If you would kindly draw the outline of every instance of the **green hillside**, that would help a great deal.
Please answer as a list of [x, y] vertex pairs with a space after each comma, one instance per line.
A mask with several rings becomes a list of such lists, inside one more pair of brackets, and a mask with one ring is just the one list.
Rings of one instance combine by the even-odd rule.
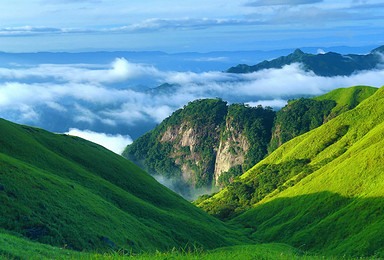
[[366, 86], [355, 86], [348, 88], [339, 88], [332, 91], [323, 95], [312, 98], [315, 100], [322, 101], [326, 100], [330, 100], [335, 101], [337, 105], [332, 109], [333, 117], [341, 113], [354, 108], [355, 107], [364, 100], [374, 94], [377, 90], [377, 88]]
[[[242, 207], [251, 207], [251, 209], [231, 220], [231, 223], [252, 229], [251, 238], [265, 242], [285, 242], [302, 249], [328, 254], [361, 256], [368, 255], [384, 256], [384, 221], [383, 217], [384, 177], [384, 88], [382, 88], [355, 108], [340, 115], [323, 125], [284, 144], [245, 174], [241, 176], [237, 184], [229, 187], [203, 203], [205, 207], [226, 210], [242, 212]], [[233, 202], [238, 204], [231, 208]]]
[[234, 67], [229, 68], [226, 72], [233, 73], [249, 73], [261, 70], [274, 68], [278, 69], [293, 63], [301, 63], [305, 70], [312, 71], [317, 75], [322, 76], [337, 76], [341, 75], [345, 76], [350, 75], [356, 71], [369, 70], [375, 68], [378, 64], [382, 63], [381, 57], [376, 52], [383, 53], [383, 46], [382, 46], [371, 51], [370, 53], [363, 55], [352, 54], [344, 55], [338, 53], [330, 52], [323, 54], [318, 54], [316, 55], [302, 52], [300, 49], [295, 50], [294, 52], [286, 56], [282, 56], [272, 60], [266, 60], [255, 65], [250, 66], [245, 64], [240, 64]]
[[53, 134], [40, 129], [16, 124], [0, 119], [0, 233], [9, 233], [43, 243], [79, 250], [104, 250], [108, 248], [131, 250], [164, 250], [175, 247], [184, 247], [188, 243], [208, 248], [235, 244], [241, 238], [222, 223], [195, 207], [175, 193], [156, 182], [151, 176], [127, 160], [98, 145], [73, 136]]
[[276, 113], [276, 118], [274, 124], [272, 136], [268, 150], [272, 152], [284, 143], [296, 137], [320, 126], [338, 115], [355, 107], [364, 100], [374, 94], [377, 90], [377, 88], [366, 86], [355, 86], [353, 87], [336, 89], [324, 95], [312, 98], [302, 98], [291, 101], [283, 108]]

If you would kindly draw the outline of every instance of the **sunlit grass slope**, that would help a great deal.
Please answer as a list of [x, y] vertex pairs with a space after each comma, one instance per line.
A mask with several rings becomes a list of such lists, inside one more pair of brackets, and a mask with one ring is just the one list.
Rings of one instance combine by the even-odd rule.
[[9, 232], [43, 243], [80, 250], [106, 249], [145, 250], [161, 250], [193, 244], [207, 248], [231, 245], [240, 238], [230, 230], [225, 225], [189, 203], [173, 192], [158, 183], [148, 174], [127, 160], [98, 145], [76, 137], [55, 134], [39, 129], [15, 124], [4, 120], [0, 120], [0, 233]]
[[366, 86], [353, 86], [355, 87], [343, 88], [339, 88], [332, 91], [326, 94], [313, 98], [314, 99], [320, 101], [327, 100], [331, 100], [335, 101], [337, 105], [332, 109], [332, 113], [338, 114], [354, 108], [360, 103], [367, 98], [373, 95], [378, 89], [378, 88]]
[[355, 108], [340, 115], [322, 126], [292, 140], [282, 146], [244, 175], [241, 178], [248, 178], [258, 171], [259, 166], [267, 164], [271, 165], [291, 162], [295, 160], [308, 160], [307, 167], [312, 167], [312, 172], [303, 177], [298, 172], [288, 181], [255, 205], [254, 209], [249, 210], [231, 221], [253, 229], [251, 237], [264, 242], [285, 242], [302, 249], [330, 254], [343, 255], [374, 255], [384, 257], [384, 88], [380, 88], [375, 94], [368, 98]]

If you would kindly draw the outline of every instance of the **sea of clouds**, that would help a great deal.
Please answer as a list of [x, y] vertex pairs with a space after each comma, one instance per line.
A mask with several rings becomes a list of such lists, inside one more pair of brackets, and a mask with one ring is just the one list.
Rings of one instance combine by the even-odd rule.
[[[37, 126], [51, 131], [76, 135], [98, 143], [119, 154], [134, 139], [155, 126], [177, 109], [196, 99], [219, 97], [231, 103], [240, 102], [255, 106], [259, 104], [279, 108], [285, 105], [288, 99], [304, 96], [314, 96], [323, 94], [336, 88], [363, 85], [378, 87], [384, 85], [384, 67], [379, 67], [369, 71], [361, 71], [350, 76], [322, 77], [303, 69], [300, 63], [292, 64], [279, 69], [269, 69], [247, 74], [233, 74], [217, 71], [198, 72], [182, 71], [165, 71], [148, 64], [132, 63], [123, 58], [116, 58], [111, 64], [42, 64], [36, 65], [16, 64], [0, 68], [0, 117], [19, 123]], [[172, 84], [171, 91], [154, 91], [153, 88], [165, 83]], [[140, 80], [146, 83], [140, 84]]]

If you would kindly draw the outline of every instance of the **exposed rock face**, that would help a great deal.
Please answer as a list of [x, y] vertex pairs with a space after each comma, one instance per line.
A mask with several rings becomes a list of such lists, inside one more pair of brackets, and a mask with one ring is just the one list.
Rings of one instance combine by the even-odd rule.
[[[179, 166], [181, 170], [182, 179], [193, 187], [195, 187], [199, 180], [203, 178], [207, 184], [208, 183], [212, 182], [212, 165], [216, 156], [218, 145], [219, 147], [220, 127], [217, 125], [193, 125], [189, 122], [182, 122], [181, 124], [168, 127], [161, 137], [160, 142], [164, 143], [168, 142], [172, 143], [173, 149], [169, 157], [175, 159], [175, 164]], [[214, 155], [206, 158], [203, 155], [204, 149], [201, 148], [209, 149], [209, 154]], [[212, 140], [212, 146], [207, 148], [205, 142], [207, 137]]]
[[[220, 186], [218, 179], [221, 174], [230, 170], [231, 167], [244, 164], [245, 156], [250, 146], [244, 131], [241, 131], [239, 125], [233, 125], [233, 121], [231, 117], [227, 117], [224, 131], [222, 132], [219, 125], [203, 126], [198, 125], [192, 126], [187, 122], [183, 122], [179, 125], [173, 126], [169, 126], [163, 134], [160, 140], [161, 143], [172, 142], [174, 151], [169, 156], [175, 159], [175, 164], [180, 166], [183, 180], [193, 186], [195, 186], [199, 174], [196, 176], [196, 168], [203, 172], [199, 175], [210, 178], [209, 182], [213, 181], [216, 186]], [[213, 156], [214, 166], [214, 170], [212, 175], [212, 169], [208, 169], [212, 163], [211, 157], [204, 161], [200, 147], [204, 146], [203, 142], [208, 132], [213, 142], [211, 147], [209, 147]]]
[[231, 167], [238, 165], [242, 165], [245, 160], [245, 156], [250, 146], [247, 138], [244, 131], [239, 131], [239, 126], [233, 125], [232, 119], [228, 116], [226, 122], [226, 127], [224, 131], [223, 136], [220, 140], [220, 142], [216, 158], [214, 175], [215, 181], [215, 185], [218, 186], [221, 184], [218, 181], [221, 174], [230, 170]]
[[123, 156], [137, 163], [151, 174], [164, 176], [171, 179], [177, 179], [193, 189], [206, 188], [217, 186], [221, 187], [228, 184], [236, 177], [263, 158], [267, 151], [266, 147], [270, 139], [272, 124], [275, 114], [271, 109], [265, 109], [261, 107], [251, 107], [241, 104], [233, 104], [229, 106], [223, 101], [219, 99], [198, 100], [191, 102], [182, 109], [176, 111], [153, 130], [138, 139], [124, 151]]

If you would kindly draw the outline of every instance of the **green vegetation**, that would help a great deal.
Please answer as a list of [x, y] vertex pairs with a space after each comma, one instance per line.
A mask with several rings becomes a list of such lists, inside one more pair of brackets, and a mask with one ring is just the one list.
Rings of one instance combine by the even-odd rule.
[[309, 98], [303, 98], [289, 102], [287, 106], [286, 106], [276, 113], [276, 117], [273, 129], [272, 139], [268, 148], [269, 154], [283, 144], [297, 136], [301, 135], [320, 126], [340, 114], [354, 108], [355, 107], [364, 100], [374, 94], [378, 90], [376, 88], [365, 86], [356, 86], [354, 87], [336, 89], [324, 95], [308, 99]]
[[231, 167], [228, 171], [221, 174], [218, 179], [218, 183], [222, 185], [224, 187], [228, 185], [233, 182], [236, 177], [241, 175], [245, 172], [244, 171], [241, 165], [236, 165], [238, 166]]
[[[250, 237], [258, 241], [287, 243], [297, 248], [327, 255], [366, 256], [384, 257], [383, 211], [384, 159], [383, 155], [384, 139], [384, 87], [352, 109], [345, 112], [323, 125], [284, 144], [246, 173], [239, 177], [240, 186], [232, 185], [199, 204], [207, 208], [222, 208], [223, 212], [214, 212], [219, 216], [232, 206], [233, 201], [241, 202], [240, 206], [249, 205], [253, 208], [230, 220], [230, 224], [250, 229]], [[252, 188], [253, 183], [247, 180], [257, 179], [269, 170], [272, 181], [265, 178], [271, 187], [267, 186], [260, 190], [250, 191], [248, 198], [241, 189]], [[258, 197], [264, 191], [268, 194], [264, 196]], [[238, 197], [231, 201], [233, 194]], [[277, 181], [272, 180], [278, 175]]]
[[373, 87], [365, 86], [354, 86], [356, 87], [344, 88], [339, 88], [332, 91], [326, 94], [312, 98], [315, 100], [321, 101], [330, 100], [334, 100], [337, 104], [332, 110], [332, 118], [346, 111], [354, 108], [364, 100], [369, 97], [373, 95], [378, 89]]
[[302, 98], [297, 100], [292, 101], [285, 107], [276, 113], [276, 117], [273, 132], [274, 133], [268, 150], [271, 152], [286, 142], [298, 136], [318, 127], [323, 124], [325, 120], [336, 105], [336, 102], [332, 100], [323, 100], [319, 101], [306, 98]]
[[317, 54], [317, 55], [305, 53], [298, 49], [286, 56], [282, 56], [278, 58], [268, 61], [267, 60], [252, 66], [249, 66], [245, 64], [241, 64], [230, 68], [226, 72], [233, 73], [250, 73], [264, 69], [277, 68], [281, 68], [286, 65], [289, 65], [293, 63], [299, 63], [303, 64], [305, 70], [309, 70], [320, 76], [327, 76], [350, 75], [357, 71], [374, 69], [377, 65], [381, 63], [381, 57], [375, 53], [378, 52], [384, 53], [383, 48], [380, 47], [365, 55], [354, 55], [356, 54], [342, 55], [334, 52], [330, 52], [323, 54]]
[[[251, 107], [241, 104], [233, 104], [229, 105], [220, 99], [209, 99], [193, 101], [183, 108], [176, 111], [153, 130], [138, 139], [124, 150], [123, 156], [134, 162], [152, 174], [159, 174], [168, 178], [172, 179], [174, 189], [188, 199], [197, 199], [193, 196], [195, 188], [216, 186], [225, 187], [234, 181], [236, 177], [244, 173], [280, 146], [290, 140], [320, 126], [338, 115], [355, 107], [364, 100], [376, 92], [377, 88], [362, 86], [336, 89], [325, 95], [314, 98], [303, 98], [290, 101], [288, 105], [275, 113], [270, 107]], [[226, 145], [227, 158], [237, 158], [237, 162], [233, 159], [231, 167], [217, 173], [219, 154]], [[214, 175], [220, 176], [215, 180]]]
[[[305, 98], [292, 101], [284, 108], [276, 113], [269, 108], [255, 107], [254, 108], [240, 104], [233, 104], [229, 106], [220, 99], [209, 100], [198, 100], [191, 102], [182, 109], [176, 111], [157, 127], [137, 140], [124, 151], [123, 156], [133, 161], [150, 173], [162, 175], [177, 183], [178, 192], [187, 198], [191, 198], [194, 188], [214, 185], [213, 179], [215, 172], [215, 163], [219, 144], [226, 141], [231, 142], [228, 152], [238, 158], [244, 157], [243, 164], [235, 164], [227, 171], [220, 174], [217, 184], [222, 187], [227, 185], [233, 181], [235, 177], [240, 175], [249, 169], [278, 147], [295, 137], [314, 129], [341, 113], [353, 108], [376, 91], [376, 88], [361, 86], [335, 90], [325, 95], [311, 99]], [[241, 135], [246, 137], [249, 147], [245, 150], [239, 144], [238, 140]], [[187, 181], [180, 176], [189, 176]]]
[[31, 127], [19, 125], [0, 119], [0, 205], [0, 233], [7, 232], [42, 243], [79, 250], [93, 250], [120, 249], [137, 251], [144, 250], [164, 250], [181, 247], [188, 243], [207, 248], [236, 244], [243, 239], [221, 222], [195, 207], [175, 193], [156, 182], [151, 176], [127, 160], [100, 146], [77, 137], [53, 134], [43, 130]]
[[254, 107], [245, 106], [241, 104], [232, 104], [228, 109], [228, 116], [232, 121], [232, 125], [237, 126], [237, 132], [244, 132], [247, 139], [250, 147], [245, 156], [246, 158], [242, 167], [244, 172], [251, 168], [255, 164], [263, 159], [267, 153], [268, 144], [271, 138], [271, 131], [273, 124], [275, 113], [270, 107], [263, 108], [262, 106]]
[[[180, 165], [187, 161], [186, 157], [191, 155], [191, 148], [186, 146], [182, 146], [176, 149], [175, 144], [180, 142], [181, 136], [179, 132], [180, 127], [184, 131], [193, 128], [196, 132], [198, 145], [194, 146], [194, 152], [199, 154], [198, 159], [199, 165], [195, 165], [195, 177], [196, 187], [200, 187], [211, 183], [213, 168], [214, 170], [214, 148], [218, 141], [215, 129], [221, 127], [225, 122], [225, 116], [227, 112], [227, 103], [219, 99], [213, 99], [209, 100], [198, 100], [191, 102], [182, 109], [177, 110], [169, 117], [164, 120], [158, 127], [139, 138], [132, 144], [127, 147], [122, 155], [137, 164], [150, 173], [163, 175], [167, 177], [178, 177], [182, 174]], [[167, 130], [176, 136], [176, 138], [170, 137], [162, 139]], [[182, 161], [177, 165], [175, 162], [177, 158]], [[190, 163], [192, 168], [193, 163]]]
[[13, 259], [28, 259], [32, 260], [49, 259], [77, 259], [81, 260], [102, 259], [136, 259], [140, 260], [151, 259], [204, 259], [208, 260], [213, 259], [283, 259], [337, 259], [330, 257], [325, 258], [313, 255], [309, 255], [286, 244], [273, 243], [269, 244], [246, 245], [225, 247], [212, 250], [204, 250], [194, 247], [186, 247], [178, 250], [174, 249], [164, 252], [157, 251], [155, 252], [141, 252], [137, 253], [126, 251], [89, 252], [79, 252], [62, 248], [54, 247], [30, 241], [10, 235], [0, 233], [0, 258]]
[[[182, 109], [176, 111], [162, 122], [158, 127], [139, 138], [125, 149], [123, 156], [136, 163], [152, 174], [158, 174], [181, 181], [184, 171], [191, 175], [187, 181], [193, 188], [208, 187], [214, 185], [215, 162], [220, 143], [227, 141], [232, 143], [229, 152], [234, 156], [245, 156], [244, 163], [240, 165], [233, 165], [236, 169], [230, 169], [228, 179], [220, 179], [223, 183], [230, 182], [231, 176], [241, 174], [264, 158], [267, 153], [267, 148], [271, 133], [275, 113], [271, 108], [251, 107], [240, 104], [229, 105], [220, 99], [205, 99], [191, 102]], [[250, 148], [245, 152], [236, 141], [240, 135], [244, 135]], [[189, 197], [184, 186], [182, 195]], [[186, 165], [188, 170], [185, 170]]]
[[[248, 210], [255, 204], [274, 191], [280, 191], [295, 184], [302, 178], [312, 173], [314, 167], [308, 166], [309, 160], [301, 159], [303, 160], [293, 160], [288, 162], [277, 164], [264, 164], [251, 171], [246, 178], [237, 178], [231, 183], [230, 183], [222, 193], [220, 197], [214, 196], [209, 199], [196, 204], [205, 211], [214, 216], [221, 219], [226, 220], [230, 219]], [[286, 183], [290, 179], [298, 175], [300, 173], [300, 178]]]
[[61, 248], [35, 242], [12, 235], [0, 233], [0, 259], [30, 259], [34, 260], [45, 259], [90, 259], [93, 254], [88, 254], [66, 249], [62, 247]]
[[[158, 183], [148, 174], [127, 160], [95, 144], [76, 137], [54, 134], [35, 128], [0, 120], [0, 239], [0, 257], [14, 259], [36, 258], [85, 259], [170, 259], [318, 259], [317, 255], [344, 257], [370, 256], [374, 258], [384, 257], [384, 189], [384, 155], [384, 88], [377, 90], [357, 86], [347, 97], [336, 91], [320, 100], [299, 100], [291, 102], [289, 106], [300, 105], [297, 111], [308, 105], [298, 117], [305, 119], [308, 113], [314, 115], [304, 125], [309, 127], [319, 114], [322, 119], [329, 113], [344, 112], [326, 123], [285, 143], [245, 173], [239, 176], [245, 165], [240, 165], [230, 170], [233, 180], [221, 178], [230, 184], [221, 191], [211, 196], [203, 196], [195, 203], [213, 215], [229, 221], [225, 223], [209, 215]], [[229, 131], [230, 127], [244, 133], [248, 140], [268, 140], [268, 127], [272, 127], [270, 116], [274, 114], [269, 108], [251, 108], [241, 105], [228, 106], [221, 100], [197, 101], [192, 105], [211, 106], [215, 114], [205, 119], [197, 117], [198, 122], [190, 132], [198, 131], [200, 124], [213, 125], [220, 138], [224, 138], [238, 155], [242, 152], [234, 137], [237, 133]], [[181, 160], [194, 155], [195, 147], [190, 143], [174, 154]], [[172, 118], [178, 129], [187, 130], [185, 121]], [[201, 158], [209, 158], [210, 150], [203, 146], [199, 151]], [[169, 140], [181, 138], [170, 131]], [[192, 117], [196, 112], [194, 108], [185, 112]], [[207, 134], [208, 144], [215, 140]], [[166, 130], [175, 125], [164, 125]], [[352, 110], [344, 111], [345, 106]], [[165, 148], [174, 151], [174, 147]], [[259, 242], [271, 244], [253, 244]]]

